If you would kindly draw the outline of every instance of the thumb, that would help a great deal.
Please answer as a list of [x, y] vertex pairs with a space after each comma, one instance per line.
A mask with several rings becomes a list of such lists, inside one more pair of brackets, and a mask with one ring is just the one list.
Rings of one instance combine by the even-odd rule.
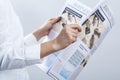
[[80, 32], [82, 31], [82, 28], [77, 24], [71, 24], [73, 29], [77, 29], [79, 33]]
[[62, 17], [59, 17], [51, 19], [52, 24], [54, 24], [60, 21]]

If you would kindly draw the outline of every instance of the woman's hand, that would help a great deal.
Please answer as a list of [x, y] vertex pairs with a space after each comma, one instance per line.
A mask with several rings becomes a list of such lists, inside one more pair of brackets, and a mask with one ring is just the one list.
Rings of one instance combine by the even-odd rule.
[[70, 24], [72, 25], [66, 25], [62, 30], [56, 39], [46, 42], [41, 44], [41, 50], [40, 57], [42, 58], [56, 51], [63, 49], [69, 45], [77, 40], [78, 32], [81, 32], [81, 29], [79, 25], [75, 24]]
[[81, 29], [79, 25], [75, 24], [69, 24], [71, 25], [66, 25], [58, 36], [54, 41], [54, 44], [52, 45], [55, 45], [55, 50], [59, 50], [65, 48], [66, 47], [77, 40], [78, 34], [80, 31], [81, 33]]
[[50, 30], [51, 30], [55, 23], [59, 22], [61, 19], [61, 17], [57, 17], [59, 18], [52, 18], [50, 19], [44, 24], [39, 28], [33, 32], [33, 35], [36, 37], [37, 41], [41, 38], [49, 34]]

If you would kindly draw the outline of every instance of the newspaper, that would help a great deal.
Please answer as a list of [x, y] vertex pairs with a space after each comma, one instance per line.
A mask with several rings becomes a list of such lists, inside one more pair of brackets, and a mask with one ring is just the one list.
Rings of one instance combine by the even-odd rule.
[[106, 0], [102, 0], [98, 3], [94, 9], [92, 9], [87, 6], [83, 4], [78, 0], [70, 0], [68, 1], [67, 1], [62, 11], [61, 16], [62, 18], [60, 22], [56, 23], [52, 30], [50, 32], [48, 36], [45, 40], [46, 41], [52, 40], [53, 39], [57, 37], [62, 29], [63, 29], [65, 25], [70, 24], [77, 24], [81, 25], [82, 31], [83, 32], [80, 32], [76, 42], [73, 43], [66, 48], [62, 50], [55, 52], [52, 54], [44, 58], [43, 63], [38, 65], [43, 71], [55, 80], [75, 80], [75, 79], [86, 65], [91, 55], [93, 55], [95, 50], [96, 50], [107, 34], [112, 28], [112, 27], [114, 23], [114, 19], [111, 12], [109, 8]]

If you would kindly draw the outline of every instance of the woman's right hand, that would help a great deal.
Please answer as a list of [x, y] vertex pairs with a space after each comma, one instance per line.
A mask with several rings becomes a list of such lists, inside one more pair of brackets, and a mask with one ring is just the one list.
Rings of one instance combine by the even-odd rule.
[[64, 49], [66, 47], [77, 40], [78, 34], [80, 31], [81, 33], [81, 29], [79, 25], [75, 24], [69, 24], [71, 25], [66, 25], [60, 33], [57, 38], [52, 41], [54, 41], [54, 45], [53, 43], [55, 49], [58, 50]]
[[42, 58], [56, 51], [63, 49], [69, 45], [77, 40], [78, 32], [81, 32], [81, 30], [80, 26], [75, 24], [70, 24], [72, 25], [67, 25], [65, 26], [57, 37], [56, 39], [46, 42], [41, 44], [41, 48], [40, 57]]

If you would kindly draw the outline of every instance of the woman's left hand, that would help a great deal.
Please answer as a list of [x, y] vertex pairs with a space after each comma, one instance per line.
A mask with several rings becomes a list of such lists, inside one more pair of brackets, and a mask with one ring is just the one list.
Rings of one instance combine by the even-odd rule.
[[61, 20], [61, 17], [57, 17], [59, 18], [52, 18], [50, 19], [46, 22], [39, 28], [33, 32], [33, 35], [36, 37], [37, 41], [41, 38], [49, 34], [50, 31], [54, 25], [55, 24]]

